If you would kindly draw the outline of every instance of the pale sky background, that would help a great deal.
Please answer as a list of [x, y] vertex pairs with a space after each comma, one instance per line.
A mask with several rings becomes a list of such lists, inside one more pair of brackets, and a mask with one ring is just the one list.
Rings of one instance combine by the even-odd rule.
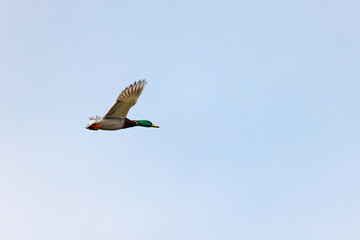
[[[39, 1], [0, 0], [0, 106], [1, 122], [0, 145], [0, 240], [116, 240], [217, 240], [221, 239], [272, 240], [356, 240], [360, 239], [360, 6], [359, 0], [251, 1]], [[85, 130], [89, 116], [105, 114], [125, 87], [139, 79], [146, 79], [148, 83], [137, 104], [129, 111], [128, 118], [150, 120], [162, 128], [157, 129], [135, 128], [111, 132]]]

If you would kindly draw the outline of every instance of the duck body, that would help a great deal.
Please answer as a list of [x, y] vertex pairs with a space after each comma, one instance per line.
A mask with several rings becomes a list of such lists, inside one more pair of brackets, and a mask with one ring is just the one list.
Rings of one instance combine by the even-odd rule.
[[96, 120], [96, 124], [89, 124], [89, 126], [87, 126], [87, 129], [92, 130], [117, 130], [132, 127], [140, 125], [135, 121], [127, 118], [122, 118], [110, 117], [108, 118], [103, 118], [97, 121]]

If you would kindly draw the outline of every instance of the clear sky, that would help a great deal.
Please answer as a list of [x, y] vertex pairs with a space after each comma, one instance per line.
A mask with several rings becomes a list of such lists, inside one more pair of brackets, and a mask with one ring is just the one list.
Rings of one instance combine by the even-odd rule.
[[[90, 0], [38, 1], [0, 0], [0, 111], [1, 117], [0, 150], [0, 240], [96, 240], [100, 239], [145, 240], [240, 240], [319, 240], [360, 239], [360, 107], [360, 2], [355, 0], [255, 1], [96, 1]], [[129, 112], [128, 118], [150, 120], [161, 128], [134, 128], [110, 132], [85, 130], [89, 116], [105, 114], [125, 87], [138, 79], [146, 79], [148, 83], [138, 102]]]

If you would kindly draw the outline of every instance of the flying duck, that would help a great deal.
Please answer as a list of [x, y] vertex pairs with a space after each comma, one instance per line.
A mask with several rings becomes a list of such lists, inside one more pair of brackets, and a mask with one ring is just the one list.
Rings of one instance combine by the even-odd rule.
[[91, 130], [117, 130], [132, 127], [138, 126], [147, 127], [151, 127], [160, 128], [151, 122], [147, 120], [131, 120], [126, 117], [128, 112], [131, 107], [135, 105], [147, 82], [144, 80], [140, 80], [132, 84], [120, 93], [115, 103], [106, 114], [102, 118], [98, 116], [90, 118], [91, 123], [85, 128]]

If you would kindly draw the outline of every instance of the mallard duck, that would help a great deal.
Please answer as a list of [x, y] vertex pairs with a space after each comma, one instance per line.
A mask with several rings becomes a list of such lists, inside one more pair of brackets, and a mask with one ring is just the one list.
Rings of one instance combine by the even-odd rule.
[[131, 120], [126, 117], [128, 112], [131, 107], [135, 105], [147, 82], [144, 80], [140, 80], [132, 84], [120, 93], [115, 103], [106, 114], [102, 118], [98, 116], [90, 118], [91, 122], [86, 128], [90, 130], [117, 130], [132, 127], [138, 126], [147, 127], [151, 127], [160, 128], [151, 122], [147, 120]]

